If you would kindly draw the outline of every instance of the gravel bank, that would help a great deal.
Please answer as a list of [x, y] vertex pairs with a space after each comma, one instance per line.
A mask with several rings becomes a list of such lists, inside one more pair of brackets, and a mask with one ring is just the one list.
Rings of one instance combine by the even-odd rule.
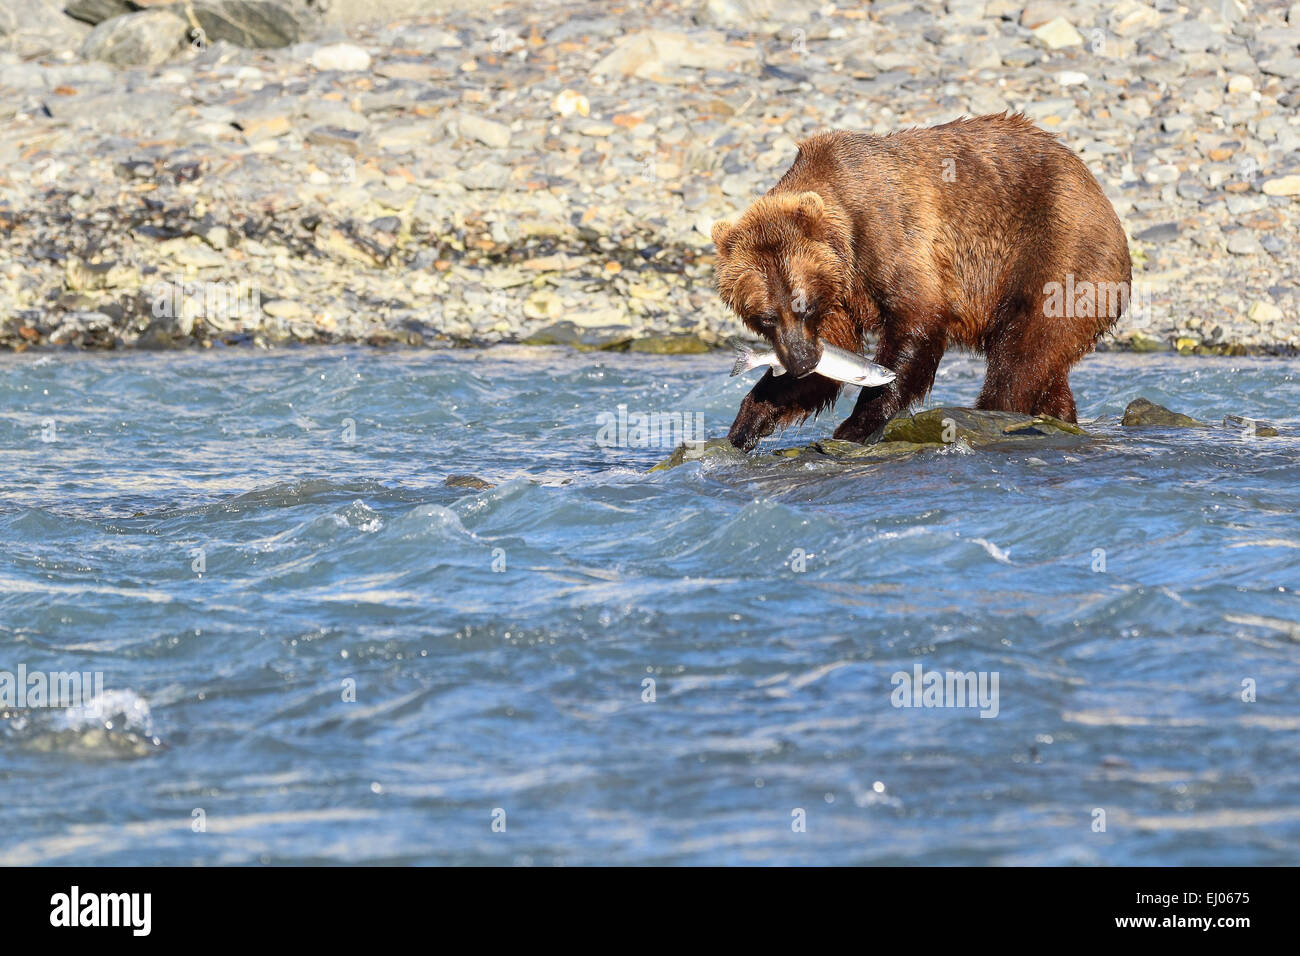
[[94, 27], [42, 2], [0, 16], [0, 347], [161, 347], [358, 341], [440, 347], [525, 342], [670, 352], [706, 350], [739, 329], [713, 294], [710, 225], [763, 193], [792, 161], [797, 140], [823, 127], [887, 130], [1018, 108], [1078, 150], [1101, 181], [1128, 229], [1143, 306], [1125, 319], [1103, 347], [1239, 354], [1300, 348], [1297, 254], [1300, 184], [1300, 5], [1137, 3], [888, 2], [834, 6], [797, 0], [710, 0], [706, 2], [445, 4], [436, 15], [357, 25], [308, 2], [285, 7], [299, 27], [284, 47], [251, 47], [250, 33], [197, 32], [185, 3], [135, 12], [129, 0], [80, 4], [120, 14]]

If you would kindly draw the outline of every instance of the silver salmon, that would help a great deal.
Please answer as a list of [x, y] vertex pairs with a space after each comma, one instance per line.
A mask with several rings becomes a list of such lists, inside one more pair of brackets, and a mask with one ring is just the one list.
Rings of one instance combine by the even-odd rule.
[[[821, 341], [821, 356], [814, 370], [818, 374], [831, 379], [853, 385], [870, 387], [884, 385], [894, 380], [896, 374], [889, 369], [870, 361], [860, 355]], [[734, 376], [761, 366], [772, 366], [774, 376], [786, 375], [786, 370], [779, 360], [774, 350], [758, 346], [752, 346], [739, 339], [732, 339], [731, 344], [738, 354], [730, 375]]]

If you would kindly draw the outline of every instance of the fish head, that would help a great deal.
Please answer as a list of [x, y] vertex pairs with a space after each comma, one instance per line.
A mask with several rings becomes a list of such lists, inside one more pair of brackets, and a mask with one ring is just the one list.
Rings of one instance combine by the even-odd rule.
[[771, 194], [756, 201], [735, 223], [717, 222], [711, 234], [718, 251], [716, 278], [719, 294], [749, 329], [769, 340], [786, 370], [797, 377], [812, 373], [821, 357], [822, 326], [844, 318], [841, 304], [846, 298], [847, 271], [837, 247], [840, 230], [817, 192]]
[[895, 372], [883, 366], [872, 363], [870, 368], [852, 379], [849, 384], [865, 387], [877, 387], [889, 384], [897, 377]]

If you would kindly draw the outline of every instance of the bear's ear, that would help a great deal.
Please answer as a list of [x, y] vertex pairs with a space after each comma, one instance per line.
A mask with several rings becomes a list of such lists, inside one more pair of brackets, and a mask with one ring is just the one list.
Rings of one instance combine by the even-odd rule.
[[727, 255], [729, 251], [729, 240], [734, 228], [733, 224], [724, 220], [719, 220], [714, 223], [711, 230], [711, 238], [720, 255]]
[[825, 206], [822, 198], [816, 191], [807, 191], [800, 194], [797, 198], [797, 213], [809, 225], [815, 225], [822, 217], [825, 211]]

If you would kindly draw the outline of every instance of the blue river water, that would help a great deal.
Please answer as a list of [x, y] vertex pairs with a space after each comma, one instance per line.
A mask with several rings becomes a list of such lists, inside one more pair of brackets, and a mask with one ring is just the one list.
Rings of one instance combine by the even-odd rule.
[[[1300, 854], [1300, 416], [1300, 360], [1093, 355], [1071, 376], [1088, 440], [1068, 447], [977, 449], [953, 446], [900, 461], [697, 462], [649, 473], [673, 448], [610, 444], [610, 417], [677, 413], [721, 436], [750, 382], [727, 378], [728, 356], [655, 357], [516, 348], [441, 353], [322, 348], [303, 350], [0, 356], [0, 674], [86, 672], [103, 681], [95, 711], [0, 701], [0, 864], [1224, 864], [1295, 864]], [[967, 706], [895, 706], [915, 672], [973, 674], [994, 697]], [[1139, 394], [1212, 424], [1201, 430], [1121, 429], [1119, 414]], [[972, 404], [983, 376], [979, 359], [946, 359], [930, 404]], [[764, 444], [769, 449], [827, 437], [852, 404], [843, 398], [835, 414]], [[1280, 438], [1222, 425], [1225, 414], [1258, 417], [1279, 426]], [[449, 475], [475, 475], [495, 487], [448, 486]]]

